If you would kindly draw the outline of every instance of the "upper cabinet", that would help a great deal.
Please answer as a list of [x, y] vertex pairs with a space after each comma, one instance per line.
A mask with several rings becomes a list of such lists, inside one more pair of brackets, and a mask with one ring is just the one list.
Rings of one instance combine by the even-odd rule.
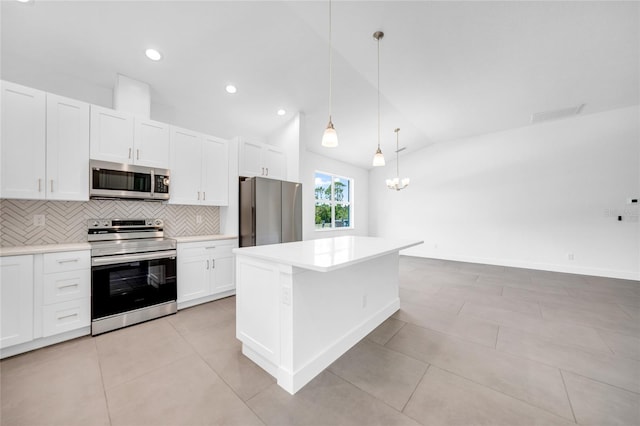
[[4, 81], [1, 87], [2, 106], [1, 173], [0, 197], [20, 199], [88, 200], [89, 108], [88, 104]]
[[228, 183], [229, 166], [228, 141], [177, 127], [171, 126], [171, 141], [170, 145], [171, 193], [169, 204], [209, 205], [225, 206], [229, 204]]
[[275, 179], [286, 180], [287, 176], [286, 171], [286, 156], [283, 150], [275, 146], [255, 141], [241, 140], [239, 144], [239, 175], [249, 177], [254, 176], [265, 177]]
[[135, 117], [128, 113], [91, 105], [91, 132], [90, 155], [92, 159], [162, 168], [169, 168], [169, 125], [146, 119]]
[[88, 187], [89, 175], [88, 159], [89, 155], [89, 104], [47, 93], [46, 153], [46, 173], [47, 177], [46, 198], [52, 200], [70, 200], [83, 201], [89, 199]]

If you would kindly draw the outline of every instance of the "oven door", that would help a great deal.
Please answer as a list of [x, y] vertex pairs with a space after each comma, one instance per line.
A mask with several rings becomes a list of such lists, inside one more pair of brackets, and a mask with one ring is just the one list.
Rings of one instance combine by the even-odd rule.
[[137, 254], [96, 257], [92, 259], [92, 320], [98, 319], [142, 308], [177, 300], [176, 267], [176, 250], [167, 251]]

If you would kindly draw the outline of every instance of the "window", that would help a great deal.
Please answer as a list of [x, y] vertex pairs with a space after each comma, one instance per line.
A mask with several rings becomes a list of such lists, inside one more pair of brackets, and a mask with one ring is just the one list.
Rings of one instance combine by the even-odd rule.
[[315, 226], [316, 230], [323, 230], [345, 228], [353, 228], [352, 212], [352, 201], [353, 179], [342, 177], [320, 172], [315, 172]]

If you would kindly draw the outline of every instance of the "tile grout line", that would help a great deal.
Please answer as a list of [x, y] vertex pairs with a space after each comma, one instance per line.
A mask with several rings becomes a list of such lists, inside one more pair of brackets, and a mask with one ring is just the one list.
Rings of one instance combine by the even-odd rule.
[[431, 366], [431, 364], [427, 362], [427, 367], [411, 393], [411, 394], [405, 403], [400, 411], [402, 413], [408, 416], [409, 417], [404, 411], [406, 408], [410, 400], [411, 400], [415, 393], [417, 389], [423, 381], [425, 377]]
[[569, 403], [574, 420], [575, 423], [578, 423], [575, 414], [568, 391], [562, 370], [562, 369], [559, 368], [558, 370], [560, 374], [568, 401]]
[[209, 369], [223, 382], [251, 412], [265, 425], [268, 425], [246, 402], [258, 395], [262, 392], [269, 388], [271, 385], [253, 395], [245, 401], [225, 379], [219, 374], [213, 368], [206, 360], [202, 354], [194, 347], [192, 343], [187, 340], [171, 321], [168, 321], [173, 328], [176, 332], [185, 342], [188, 345], [192, 348], [194, 353], [198, 356], [207, 367]]
[[555, 416], [562, 419], [569, 420], [569, 419], [544, 407], [534, 404], [528, 401], [494, 388], [486, 385], [486, 384], [478, 382], [472, 379], [434, 364], [429, 364], [455, 376], [458, 377], [494, 392], [495, 392], [507, 397], [518, 401], [536, 409], [540, 410]]
[[[405, 327], [407, 323], [406, 321], [399, 320], [397, 321], [401, 321], [404, 323], [399, 329], [394, 332], [392, 336], [389, 337], [386, 342], [382, 345], [380, 346], [386, 347], [386, 344], [390, 342], [401, 329]], [[377, 342], [372, 342], [375, 343]]]
[[494, 348], [495, 350], [499, 350], [497, 348], [498, 339], [499, 335], [502, 325], [500, 324], [498, 324], [498, 329], [496, 333], [496, 338]]
[[97, 343], [94, 337], [91, 336], [96, 353], [97, 357], [98, 365], [100, 372], [100, 376], [102, 384], [102, 388], [106, 406], [109, 423], [112, 426], [113, 424], [111, 417], [111, 410], [109, 406], [109, 400], [107, 396], [106, 386], [105, 385], [103, 373], [100, 353], [98, 349]]

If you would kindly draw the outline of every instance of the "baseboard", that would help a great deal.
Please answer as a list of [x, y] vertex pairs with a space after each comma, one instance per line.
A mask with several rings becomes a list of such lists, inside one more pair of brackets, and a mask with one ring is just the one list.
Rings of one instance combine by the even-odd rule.
[[79, 337], [86, 336], [91, 334], [91, 326], [87, 326], [75, 330], [43, 338], [39, 338], [28, 342], [0, 349], [0, 359], [2, 359], [37, 349], [74, 339]]
[[223, 298], [235, 295], [237, 290], [233, 289], [203, 297], [186, 301], [178, 301], [177, 308], [179, 310], [206, 303]]
[[469, 256], [443, 255], [432, 253], [425, 253], [414, 250], [409, 253], [405, 253], [401, 252], [401, 255], [444, 260], [474, 263], [510, 267], [521, 268], [564, 273], [622, 279], [633, 280], [640, 281], [640, 272], [615, 270], [582, 266], [574, 266], [537, 262], [476, 257]]

